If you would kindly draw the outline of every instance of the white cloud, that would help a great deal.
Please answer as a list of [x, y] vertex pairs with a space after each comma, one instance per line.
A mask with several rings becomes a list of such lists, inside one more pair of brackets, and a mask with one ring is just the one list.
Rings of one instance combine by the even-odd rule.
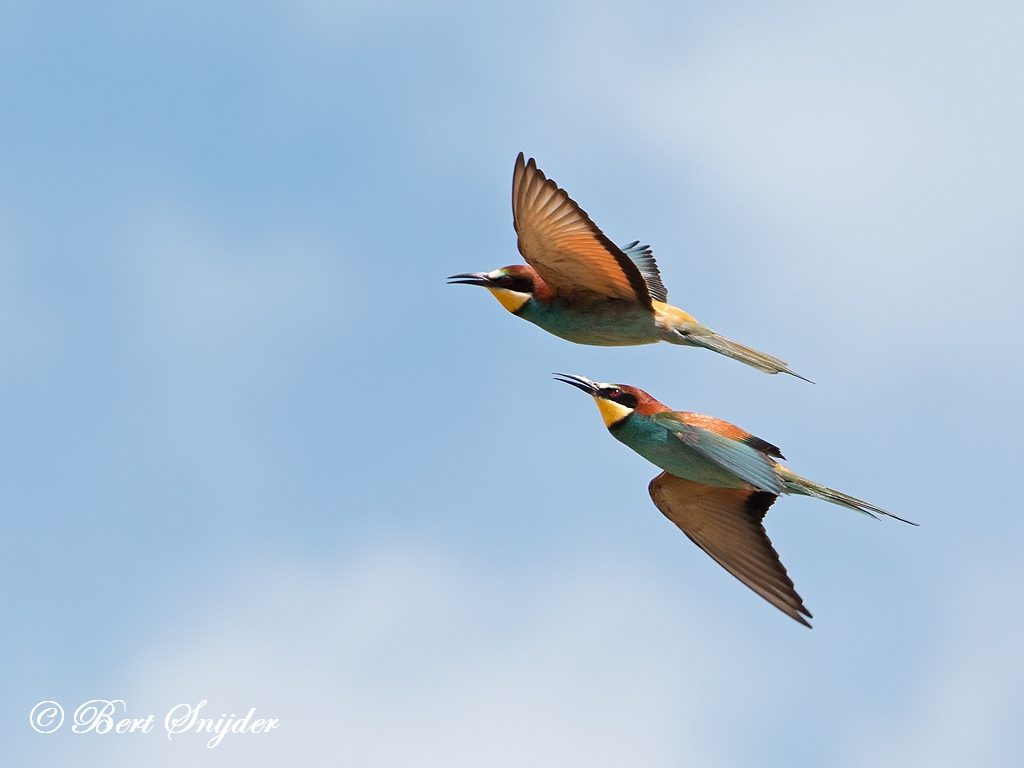
[[339, 254], [312, 240], [309, 231], [298, 236], [264, 231], [243, 236], [219, 233], [199, 216], [180, 213], [173, 205], [162, 210], [138, 212], [133, 236], [123, 245], [127, 272], [138, 295], [138, 313], [155, 339], [177, 348], [207, 349], [217, 354], [240, 348], [249, 352], [266, 344], [268, 337], [284, 347], [294, 344], [296, 335], [315, 333], [315, 326], [335, 316], [345, 305], [345, 291]]
[[[235, 736], [210, 751], [196, 734], [177, 735], [172, 742], [157, 732], [133, 740], [109, 738], [95, 756], [96, 764], [179, 765], [199, 758], [220, 765], [544, 766], [699, 765], [712, 754], [714, 684], [732, 676], [721, 660], [699, 652], [710, 640], [699, 628], [700, 608], [680, 604], [626, 564], [581, 564], [556, 574], [532, 574], [532, 583], [500, 584], [438, 556], [414, 550], [370, 551], [340, 570], [277, 566], [208, 592], [194, 591], [200, 621], [169, 630], [167, 643], [145, 649], [125, 672], [123, 686], [133, 712], [156, 710], [158, 722], [173, 704], [208, 699], [208, 712], [236, 714], [257, 706], [258, 715], [281, 718], [280, 731], [262, 736]], [[84, 765], [80, 737], [72, 737], [67, 746], [77, 765]]]
[[1020, 590], [1021, 576], [1019, 565], [999, 558], [984, 564], [977, 563], [973, 573], [948, 596], [950, 622], [942, 628], [944, 640], [927, 664], [932, 673], [922, 680], [911, 706], [912, 716], [897, 729], [890, 723], [873, 723], [869, 726], [887, 735], [878, 741], [870, 740], [860, 743], [855, 764], [865, 766], [933, 766], [937, 767], [1001, 765], [1012, 763], [1011, 751], [1019, 741], [1019, 713], [1024, 700], [1024, 658], [1019, 651], [1024, 645], [1024, 625]]
[[615, 102], [620, 127], [659, 160], [673, 157], [679, 179], [715, 193], [731, 218], [743, 222], [761, 241], [749, 258], [758, 282], [777, 296], [810, 302], [803, 310], [873, 345], [906, 345], [907, 338], [939, 347], [972, 340], [976, 332], [960, 313], [973, 313], [989, 326], [1020, 321], [1019, 302], [1012, 301], [1024, 278], [1019, 258], [1022, 242], [1015, 212], [1024, 207], [1024, 151], [1018, 138], [1024, 126], [1024, 53], [1017, 43], [1024, 21], [1019, 5], [1005, 3], [921, 4], [829, 4], [737, 9], [703, 24], [701, 36], [689, 36], [678, 26], [679, 44], [612, 58], [605, 54], [625, 30], [607, 15], [591, 21], [587, 33], [569, 38], [566, 58], [587, 74], [587, 97]]

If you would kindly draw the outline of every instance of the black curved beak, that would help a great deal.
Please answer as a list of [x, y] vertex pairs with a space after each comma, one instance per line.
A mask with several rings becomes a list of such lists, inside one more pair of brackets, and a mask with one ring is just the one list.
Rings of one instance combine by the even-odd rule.
[[576, 375], [556, 373], [554, 375], [556, 381], [569, 384], [583, 391], [592, 396], [596, 396], [599, 389], [598, 385], [594, 382], [585, 377]]
[[462, 274], [454, 275], [447, 278], [449, 284], [464, 284], [481, 286], [486, 287], [490, 286], [492, 282], [491, 278], [485, 273], [464, 273]]

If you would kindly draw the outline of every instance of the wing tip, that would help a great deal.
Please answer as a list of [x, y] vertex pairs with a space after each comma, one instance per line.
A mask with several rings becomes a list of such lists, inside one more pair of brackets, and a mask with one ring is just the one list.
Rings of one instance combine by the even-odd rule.
[[[793, 614], [787, 614], [796, 621], [809, 629], [813, 629], [813, 625], [799, 613]], [[811, 614], [807, 614], [808, 616]]]
[[887, 511], [881, 510], [876, 510], [885, 516], [896, 520], [915, 527], [920, 527], [920, 523], [915, 522], [898, 516], [894, 514]]
[[816, 382], [792, 370], [787, 365], [783, 369], [777, 372], [785, 373], [804, 381], [812, 384], [816, 384]]

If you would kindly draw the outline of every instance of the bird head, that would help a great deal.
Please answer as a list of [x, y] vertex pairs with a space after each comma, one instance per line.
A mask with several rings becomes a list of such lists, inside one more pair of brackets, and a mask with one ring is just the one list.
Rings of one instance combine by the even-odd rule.
[[610, 429], [621, 423], [635, 412], [645, 416], [670, 409], [642, 390], [628, 385], [603, 383], [595, 382], [582, 376], [566, 374], [555, 374], [557, 380], [574, 386], [592, 396], [597, 404], [606, 427]]
[[466, 273], [448, 277], [449, 284], [466, 284], [486, 287], [509, 312], [518, 313], [527, 302], [536, 295], [538, 299], [543, 299], [543, 294], [550, 292], [534, 269], [527, 265], [513, 265], [498, 269], [488, 273]]

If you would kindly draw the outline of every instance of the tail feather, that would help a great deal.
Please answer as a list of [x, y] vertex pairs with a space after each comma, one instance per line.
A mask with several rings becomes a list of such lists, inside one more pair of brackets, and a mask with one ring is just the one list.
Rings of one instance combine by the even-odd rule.
[[681, 339], [680, 343], [702, 347], [737, 360], [769, 374], [785, 373], [813, 384], [811, 380], [789, 369], [785, 361], [732, 341], [698, 324], [696, 327], [675, 328], [675, 332]]
[[840, 505], [877, 519], [877, 515], [889, 517], [914, 526], [918, 524], [895, 515], [881, 508], [849, 495], [832, 489], [799, 476], [780, 465], [779, 472], [787, 489], [791, 493], [808, 496]]

